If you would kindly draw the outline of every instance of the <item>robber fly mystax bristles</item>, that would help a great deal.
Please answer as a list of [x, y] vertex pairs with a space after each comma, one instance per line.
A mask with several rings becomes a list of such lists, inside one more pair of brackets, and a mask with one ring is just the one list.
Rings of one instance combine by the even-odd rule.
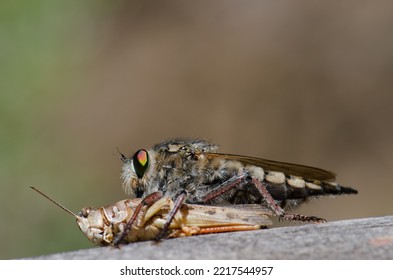
[[335, 177], [334, 173], [320, 168], [274, 161], [252, 157], [228, 154], [217, 153], [217, 146], [204, 140], [178, 139], [172, 139], [158, 144], [149, 149], [140, 149], [131, 157], [123, 159], [122, 178], [125, 191], [132, 197], [138, 197], [146, 199], [152, 194], [159, 193], [174, 200], [175, 205], [159, 238], [165, 236], [165, 230], [178, 209], [183, 203], [206, 204], [238, 204], [261, 203], [270, 207], [276, 215], [283, 219], [310, 222], [324, 222], [324, 219], [286, 213], [284, 208], [302, 203], [311, 197], [327, 195], [356, 194], [356, 190], [348, 187], [344, 187], [334, 182]]
[[[162, 197], [150, 206], [144, 206], [139, 212], [137, 217], [134, 222], [132, 231], [128, 231], [127, 234], [123, 235], [128, 223], [138, 207], [141, 203], [141, 199], [128, 199], [119, 201], [111, 205], [97, 208], [86, 207], [77, 215], [34, 187], [30, 187], [34, 190], [76, 218], [79, 227], [89, 240], [95, 244], [102, 246], [124, 244], [139, 241], [153, 240], [157, 238], [164, 226], [168, 216], [174, 205], [173, 201], [168, 197]], [[168, 232], [168, 237], [179, 237], [204, 234], [237, 231], [255, 230], [271, 225], [271, 221], [268, 216], [272, 212], [262, 207], [254, 207], [251, 205], [245, 205], [241, 208], [221, 207], [217, 207], [205, 205], [195, 205], [183, 204], [176, 214], [169, 227]], [[116, 241], [121, 237], [121, 242]]]

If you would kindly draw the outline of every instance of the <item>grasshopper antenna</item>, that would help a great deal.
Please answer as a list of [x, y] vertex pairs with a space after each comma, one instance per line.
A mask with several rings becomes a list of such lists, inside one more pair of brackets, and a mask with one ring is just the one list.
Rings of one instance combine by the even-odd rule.
[[29, 187], [32, 189], [49, 200], [62, 209], [73, 216], [79, 220], [80, 218], [80, 217], [65, 207], [48, 196], [36, 188], [32, 186]]

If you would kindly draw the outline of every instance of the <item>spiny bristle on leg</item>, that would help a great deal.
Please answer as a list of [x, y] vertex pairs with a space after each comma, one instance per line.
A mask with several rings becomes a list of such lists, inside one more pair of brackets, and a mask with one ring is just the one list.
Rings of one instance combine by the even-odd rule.
[[311, 223], [325, 223], [327, 222], [325, 219], [314, 216], [307, 216], [299, 214], [287, 214], [287, 213], [279, 217], [280, 220], [291, 221], [297, 221]]

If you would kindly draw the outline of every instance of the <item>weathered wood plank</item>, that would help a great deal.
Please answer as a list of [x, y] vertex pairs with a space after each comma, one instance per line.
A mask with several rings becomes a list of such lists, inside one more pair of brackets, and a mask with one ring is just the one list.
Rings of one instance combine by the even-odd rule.
[[159, 259], [393, 259], [393, 216], [380, 217], [339, 221], [316, 225], [308, 225], [292, 226], [247, 232], [225, 233], [165, 240], [159, 243], [151, 242], [140, 242], [124, 246], [119, 249], [106, 247], [60, 253], [37, 257], [33, 259]]

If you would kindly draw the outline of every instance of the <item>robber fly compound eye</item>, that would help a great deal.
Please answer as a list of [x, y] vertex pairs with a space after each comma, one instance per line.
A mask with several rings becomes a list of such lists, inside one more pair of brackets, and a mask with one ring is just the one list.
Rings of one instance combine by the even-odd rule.
[[138, 177], [138, 178], [142, 178], [148, 166], [149, 162], [149, 158], [148, 153], [146, 150], [142, 149], [140, 150], [138, 150], [134, 155], [132, 159], [133, 161], [133, 165], [135, 172]]

